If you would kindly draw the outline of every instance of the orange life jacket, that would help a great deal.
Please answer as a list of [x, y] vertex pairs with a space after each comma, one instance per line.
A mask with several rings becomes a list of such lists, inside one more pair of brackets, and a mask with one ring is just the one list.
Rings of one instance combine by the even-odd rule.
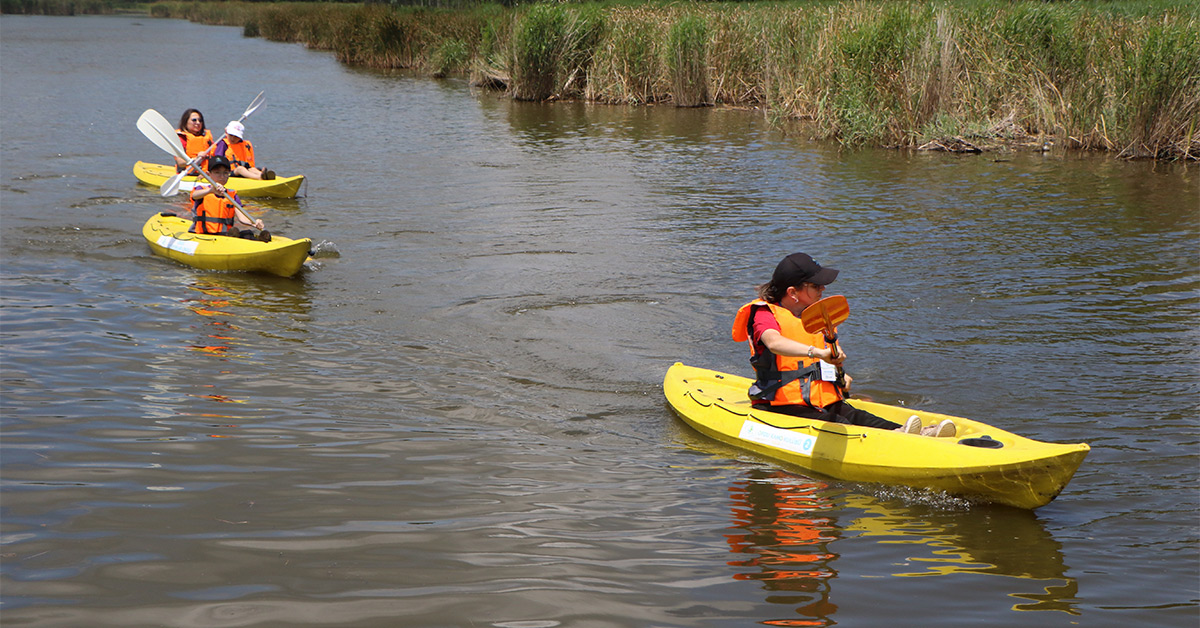
[[233, 143], [227, 139], [225, 140], [226, 148], [225, 156], [231, 163], [242, 162], [248, 167], [254, 167], [255, 163], [253, 146], [249, 141], [243, 140], [237, 143]]
[[214, 143], [211, 132], [206, 129], [203, 135], [199, 136], [183, 131], [177, 129], [176, 131], [189, 158], [193, 158], [205, 150]]
[[759, 300], [755, 300], [741, 307], [735, 317], [731, 332], [735, 341], [749, 341], [752, 354], [750, 360], [757, 377], [749, 392], [750, 398], [757, 401], [766, 401], [773, 405], [805, 405], [822, 408], [844, 398], [836, 383], [821, 379], [821, 361], [817, 358], [778, 356], [766, 349], [761, 354], [755, 354], [755, 344], [752, 337], [753, 312], [761, 308], [769, 308], [779, 324], [781, 334], [786, 338], [821, 349], [828, 347], [822, 334], [811, 334], [804, 330], [801, 320], [784, 307]]
[[200, 199], [194, 201], [195, 218], [190, 231], [194, 233], [204, 234], [227, 235], [234, 224], [236, 219], [235, 206], [230, 197], [236, 198], [236, 194], [231, 190], [226, 190], [226, 198], [218, 197], [215, 193], [207, 195]]

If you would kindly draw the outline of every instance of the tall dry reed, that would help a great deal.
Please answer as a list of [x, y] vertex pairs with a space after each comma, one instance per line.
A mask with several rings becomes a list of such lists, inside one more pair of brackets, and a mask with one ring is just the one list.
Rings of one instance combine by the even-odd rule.
[[708, 103], [708, 26], [705, 17], [693, 14], [683, 16], [669, 27], [667, 38], [665, 56], [665, 66], [671, 78], [672, 96], [676, 106], [685, 107], [701, 106]]

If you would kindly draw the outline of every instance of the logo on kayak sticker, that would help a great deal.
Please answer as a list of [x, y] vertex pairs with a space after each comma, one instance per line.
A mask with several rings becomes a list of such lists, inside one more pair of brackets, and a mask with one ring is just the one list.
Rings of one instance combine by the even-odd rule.
[[788, 430], [776, 428], [763, 424], [748, 420], [743, 423], [743, 425], [739, 435], [741, 439], [804, 455], [811, 456], [816, 440], [816, 436], [803, 434]]

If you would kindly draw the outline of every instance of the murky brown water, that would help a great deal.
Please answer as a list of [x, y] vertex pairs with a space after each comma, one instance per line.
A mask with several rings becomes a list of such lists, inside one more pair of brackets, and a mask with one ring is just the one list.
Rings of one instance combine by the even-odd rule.
[[[447, 81], [346, 69], [326, 54], [242, 37], [239, 30], [141, 18], [40, 18], [0, 17], [0, 277], [3, 391], [0, 454], [0, 616], [5, 626], [654, 626], [847, 625], [1195, 626], [1197, 618], [1197, 441], [1200, 191], [1195, 168], [1053, 154], [967, 157], [839, 150], [772, 131], [755, 115], [735, 111], [522, 104]], [[663, 404], [660, 379], [673, 361], [745, 373], [745, 348], [728, 340], [729, 319], [780, 257], [799, 249], [838, 269], [853, 312], [844, 333], [859, 391], [880, 400], [970, 416], [1040, 440], [1092, 443], [1092, 453], [1059, 500], [1032, 513], [810, 477], [714, 443], [682, 426]], [[269, 100], [246, 124], [261, 160], [281, 173], [309, 175], [308, 197], [250, 204], [276, 233], [313, 237], [330, 254], [295, 279], [198, 272], [152, 256], [139, 233], [146, 216], [173, 206], [133, 180], [134, 160], [166, 160], [133, 126], [150, 106], [172, 118], [197, 105], [215, 128], [239, 114], [261, 89]]]

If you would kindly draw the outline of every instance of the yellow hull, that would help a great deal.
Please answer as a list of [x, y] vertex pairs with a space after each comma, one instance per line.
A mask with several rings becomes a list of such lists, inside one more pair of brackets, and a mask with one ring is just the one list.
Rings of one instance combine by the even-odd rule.
[[[243, 197], [295, 198], [304, 180], [304, 174], [291, 177], [278, 177], [273, 180], [263, 181], [238, 177], [230, 177], [227, 186]], [[155, 164], [139, 161], [133, 167], [134, 176], [142, 183], [157, 188], [176, 174], [175, 166], [171, 165]], [[198, 177], [183, 177], [179, 190], [186, 193], [191, 191]]]
[[312, 241], [306, 238], [296, 240], [274, 235], [269, 243], [230, 237], [189, 233], [192, 222], [172, 215], [166, 216], [155, 214], [144, 225], [143, 234], [154, 253], [196, 268], [210, 270], [264, 272], [286, 277], [296, 274], [308, 257]]
[[[746, 378], [676, 363], [667, 371], [663, 390], [674, 411], [689, 425], [711, 438], [842, 480], [907, 485], [1030, 510], [1048, 504], [1063, 490], [1091, 448], [1086, 444], [1053, 444], [1025, 438], [977, 421], [852, 399], [854, 406], [900, 424], [915, 413], [927, 426], [951, 417], [958, 427], [958, 434], [951, 438], [932, 438], [884, 430], [812, 420], [752, 409], [746, 392], [752, 381]], [[969, 445], [985, 435], [1003, 446], [996, 449]]]

